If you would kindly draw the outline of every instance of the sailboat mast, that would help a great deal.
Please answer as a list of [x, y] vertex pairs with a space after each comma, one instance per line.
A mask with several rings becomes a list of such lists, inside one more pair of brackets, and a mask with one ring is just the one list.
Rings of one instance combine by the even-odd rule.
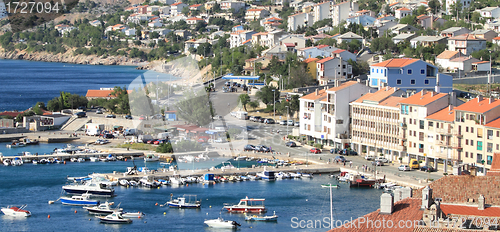
[[330, 219], [331, 219], [330, 221], [331, 229], [333, 229], [333, 208], [332, 193], [332, 186], [330, 183], [330, 212], [331, 216]]

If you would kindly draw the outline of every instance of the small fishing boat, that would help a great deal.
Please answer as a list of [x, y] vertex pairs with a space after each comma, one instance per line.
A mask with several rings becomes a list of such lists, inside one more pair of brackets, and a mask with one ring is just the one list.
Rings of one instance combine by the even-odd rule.
[[250, 216], [246, 216], [245, 219], [247, 221], [265, 221], [276, 222], [278, 218], [278, 217], [274, 212], [272, 216], [260, 216], [256, 215]]
[[39, 164], [38, 163], [38, 161], [36, 160], [32, 160], [32, 164], [35, 165]]
[[32, 139], [34, 140], [28, 138], [25, 138], [21, 139], [21, 142], [25, 143], [27, 145], [35, 145], [39, 143], [40, 142], [36, 139]]
[[117, 160], [113, 155], [109, 154], [106, 158], [108, 161], [116, 161]]
[[118, 181], [119, 185], [124, 186], [129, 186], [130, 185], [129, 181], [125, 179], [122, 179]]
[[169, 207], [178, 208], [200, 208], [201, 204], [201, 203], [202, 202], [197, 200], [197, 195], [183, 195], [183, 197], [179, 197], [176, 199], [172, 199], [173, 195], [171, 195], [171, 200], [167, 202], [163, 205], [159, 205], [162, 206], [168, 205]]
[[31, 216], [31, 212], [26, 210], [25, 209], [27, 205], [23, 205], [18, 207], [16, 206], [12, 206], [2, 207], [1, 210], [4, 214], [8, 216], [21, 217], [27, 217]]
[[90, 162], [96, 162], [100, 159], [98, 157], [90, 157]]
[[79, 158], [78, 157], [77, 162], [85, 162], [85, 159], [83, 158]]
[[303, 176], [299, 173], [289, 173], [290, 177], [293, 178], [300, 178]]
[[157, 156], [153, 154], [146, 154], [144, 158], [144, 161], [147, 162], [154, 162], [159, 161], [159, 156]]
[[138, 183], [136, 181], [132, 180], [130, 181], [129, 182], [130, 186], [135, 187], [139, 186], [138, 185]]
[[37, 162], [40, 164], [47, 164], [48, 162], [48, 160], [43, 158], [44, 159], [41, 159]]
[[114, 212], [111, 214], [106, 216], [98, 217], [99, 218], [101, 223], [116, 224], [127, 224], [132, 223], [132, 220], [127, 218], [125, 218], [123, 217], [121, 212]]
[[220, 218], [209, 220], [205, 220], [204, 223], [213, 228], [236, 228], [242, 225], [234, 221], [230, 221], [222, 219], [224, 218], [218, 217]]
[[9, 148], [25, 147], [26, 145], [27, 144], [23, 142], [19, 142], [18, 140], [13, 140], [11, 144], [7, 144], [6, 147]]
[[127, 218], [140, 218], [144, 216], [145, 214], [141, 212], [122, 212], [122, 217]]
[[97, 205], [98, 206], [88, 207], [82, 207], [85, 209], [91, 214], [110, 214], [116, 211], [117, 212], [121, 212], [124, 210], [121, 208], [114, 208], [110, 207], [115, 203], [112, 202], [110, 203], [106, 201], [105, 203]]
[[301, 173], [301, 177], [306, 178], [311, 178], [314, 176], [311, 174], [305, 173]]
[[250, 213], [265, 213], [266, 209], [264, 203], [265, 199], [255, 199], [246, 197], [245, 199], [241, 199], [239, 203], [236, 205], [225, 204], [223, 208], [227, 210], [229, 212]]
[[340, 188], [340, 186], [339, 185], [327, 184], [321, 184], [321, 187], [324, 188], [331, 188], [329, 187], [334, 188]]
[[11, 161], [11, 165], [15, 166], [19, 166], [23, 165], [24, 162], [18, 157], [15, 158], [15, 159]]
[[91, 194], [86, 193], [79, 196], [78, 195], [69, 197], [60, 197], [61, 203], [65, 205], [84, 205], [82, 206], [89, 205], [99, 205], [100, 201], [90, 199]]

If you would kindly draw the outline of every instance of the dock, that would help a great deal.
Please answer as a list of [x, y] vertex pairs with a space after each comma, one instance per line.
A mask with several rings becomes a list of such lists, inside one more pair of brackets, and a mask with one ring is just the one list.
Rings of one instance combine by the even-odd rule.
[[[112, 173], [101, 174], [106, 176], [106, 178], [112, 181], [117, 181], [122, 179], [129, 180], [137, 180], [147, 176], [154, 177], [154, 179], [164, 179], [178, 175], [182, 177], [193, 176], [202, 176], [206, 174], [212, 174], [222, 176], [255, 174], [264, 171], [264, 167], [260, 166], [259, 167], [224, 169], [226, 170], [216, 169], [211, 170], [207, 169], [199, 170], [184, 170], [170, 171], [167, 169], [162, 169], [145, 173], [140, 173], [132, 175], [128, 175], [125, 173], [115, 171]], [[265, 167], [267, 171], [281, 172], [297, 172], [322, 175], [320, 174], [331, 174], [340, 172], [340, 168], [322, 164], [317, 164], [313, 165], [305, 165], [277, 166], [279, 167], [271, 166], [267, 166]]]

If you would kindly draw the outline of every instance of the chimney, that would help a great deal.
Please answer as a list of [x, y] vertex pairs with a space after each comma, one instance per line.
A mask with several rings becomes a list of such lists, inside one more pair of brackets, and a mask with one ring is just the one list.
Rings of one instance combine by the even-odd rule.
[[455, 106], [457, 105], [457, 101], [455, 92], [452, 91], [450, 94], [449, 99], [450, 100], [449, 104]]
[[449, 111], [452, 111], [453, 109], [453, 105], [450, 104], [448, 108]]
[[477, 101], [478, 103], [483, 100], [483, 96], [482, 95], [478, 95], [477, 97]]
[[480, 210], [484, 210], [485, 208], [485, 199], [483, 195], [480, 195], [478, 201], [478, 209]]
[[492, 104], [494, 100], [494, 99], [491, 95], [489, 99], [489, 104]]
[[315, 92], [316, 97], [319, 93], [319, 91], [318, 87], [315, 91]]
[[357, 78], [357, 82], [360, 83], [361, 83], [361, 79], [359, 78]]
[[431, 93], [431, 97], [434, 97], [434, 93], [436, 92], [432, 91]]
[[423, 88], [421, 91], [421, 96], [423, 96], [427, 93], [426, 92]]
[[422, 191], [422, 203], [421, 210], [425, 209], [429, 209], [432, 203], [432, 189], [428, 186], [426, 186]]
[[392, 214], [394, 207], [394, 198], [391, 194], [387, 193], [383, 193], [381, 196], [380, 210], [379, 214]]
[[407, 187], [405, 187], [401, 189], [401, 198], [404, 199], [411, 197], [412, 197], [412, 192], [413, 192], [411, 188]]
[[389, 91], [390, 89], [390, 87], [388, 86], [386, 86], [386, 90], [384, 91]]

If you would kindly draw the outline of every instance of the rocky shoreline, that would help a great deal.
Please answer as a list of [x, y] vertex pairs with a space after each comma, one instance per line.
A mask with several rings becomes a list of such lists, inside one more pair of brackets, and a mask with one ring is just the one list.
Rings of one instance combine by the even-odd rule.
[[55, 54], [44, 52], [35, 52], [29, 53], [25, 51], [21, 51], [17, 50], [11, 52], [7, 52], [3, 50], [0, 53], [0, 58], [3, 59], [26, 60], [32, 61], [53, 62], [70, 63], [77, 64], [100, 65], [118, 65], [137, 66], [141, 67], [149, 63], [137, 58], [130, 58], [122, 56], [109, 56], [105, 58], [93, 55], [85, 56], [87, 55], [80, 55], [74, 56], [71, 50], [63, 54]]

